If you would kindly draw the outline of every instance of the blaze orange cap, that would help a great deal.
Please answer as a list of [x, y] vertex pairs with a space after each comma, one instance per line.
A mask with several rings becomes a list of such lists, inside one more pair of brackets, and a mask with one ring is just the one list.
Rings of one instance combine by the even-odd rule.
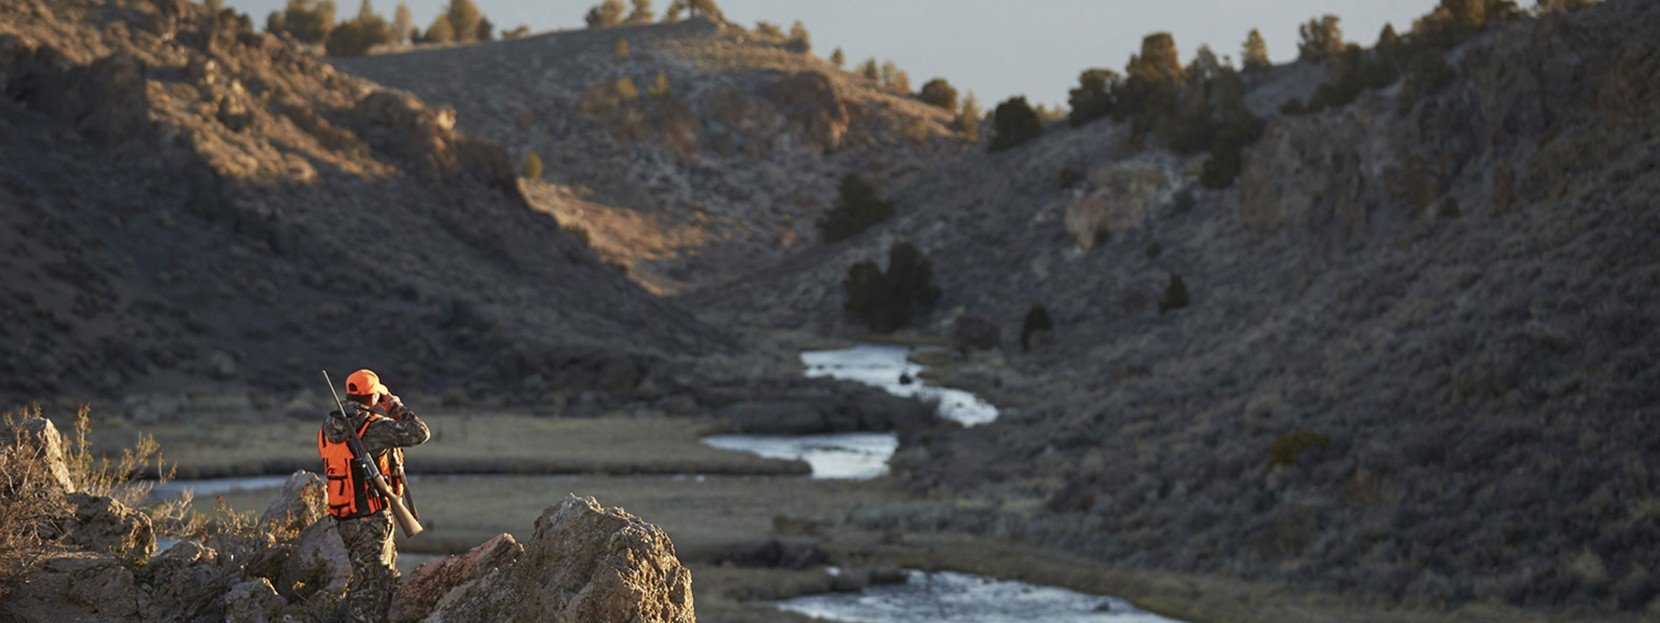
[[380, 383], [378, 375], [369, 369], [361, 369], [349, 375], [345, 382], [345, 388], [348, 396], [359, 397], [365, 397], [390, 393], [388, 389]]

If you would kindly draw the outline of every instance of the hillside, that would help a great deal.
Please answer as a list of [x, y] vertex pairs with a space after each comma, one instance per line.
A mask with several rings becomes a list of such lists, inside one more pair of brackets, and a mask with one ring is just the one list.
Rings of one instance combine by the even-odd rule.
[[219, 387], [292, 388], [313, 386], [317, 369], [370, 366], [426, 391], [492, 396], [535, 377], [574, 390], [601, 385], [622, 392], [655, 372], [655, 360], [729, 349], [727, 337], [641, 291], [564, 234], [555, 219], [530, 208], [517, 186], [509, 156], [500, 147], [455, 131], [456, 112], [336, 71], [283, 39], [254, 31], [245, 18], [179, 0], [4, 0], [0, 5], [0, 211], [0, 242], [7, 270], [0, 301], [0, 397], [7, 402], [51, 396], [115, 397], [131, 392]]
[[812, 55], [787, 50], [784, 44], [731, 24], [714, 24], [699, 19], [675, 24], [633, 25], [558, 33], [469, 46], [429, 47], [375, 56], [330, 60], [342, 70], [415, 93], [428, 101], [460, 110], [459, 129], [504, 145], [517, 161], [534, 152], [546, 163], [545, 179], [524, 182], [532, 204], [585, 231], [606, 260], [626, 266], [635, 280], [657, 293], [681, 292], [742, 277], [816, 243], [814, 223], [835, 198], [835, 182], [848, 172], [863, 174], [889, 187], [900, 186], [941, 160], [974, 148], [950, 128], [952, 114], [882, 88]]
[[[960, 360], [946, 380], [999, 395], [1011, 409], [989, 427], [912, 433], [895, 464], [918, 490], [985, 500], [992, 510], [883, 518], [875, 526], [896, 529], [950, 526], [1024, 538], [1136, 567], [1224, 573], [1416, 603], [1507, 602], [1535, 607], [1660, 612], [1655, 483], [1660, 337], [1660, 216], [1653, 208], [1660, 182], [1660, 4], [1619, 0], [1570, 13], [1505, 20], [1449, 53], [1452, 81], [1422, 99], [1401, 99], [1399, 82], [1337, 109], [1300, 116], [1269, 115], [1264, 136], [1245, 152], [1244, 173], [1230, 190], [1208, 191], [1196, 182], [1200, 161], [1128, 144], [1129, 129], [1104, 119], [1075, 130], [1052, 126], [1043, 138], [1004, 153], [964, 157], [894, 191], [902, 216], [857, 240], [800, 254], [758, 277], [684, 298], [712, 318], [775, 326], [841, 327], [841, 280], [853, 262], [883, 256], [892, 241], [910, 241], [930, 257], [943, 298], [930, 326], [943, 330], [958, 311], [982, 314], [1002, 326], [1008, 361], [982, 355]], [[1038, 301], [1054, 315], [1056, 346], [1022, 355], [1017, 343], [1021, 316]], [[1306, 93], [1314, 87], [1306, 63], [1252, 80], [1249, 99]], [[1173, 274], [1183, 277], [1192, 304], [1165, 312], [1157, 309]], [[1068, 229], [1081, 219], [1105, 223], [1099, 244]], [[1086, 181], [1062, 189], [1059, 173], [1070, 166]]]

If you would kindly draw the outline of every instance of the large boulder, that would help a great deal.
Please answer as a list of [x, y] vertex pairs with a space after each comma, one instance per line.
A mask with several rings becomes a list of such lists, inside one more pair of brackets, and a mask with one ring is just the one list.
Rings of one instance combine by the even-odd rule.
[[113, 621], [132, 621], [140, 619], [140, 600], [132, 572], [110, 555], [84, 551], [55, 552], [27, 571], [21, 581], [15, 582], [0, 604], [0, 621], [71, 623]]
[[[60, 493], [74, 492], [75, 488], [67, 467], [62, 436], [50, 420], [37, 416], [22, 417], [18, 422], [18, 427], [21, 432], [21, 443], [36, 449], [40, 462], [44, 465], [48, 486]], [[0, 435], [0, 444], [12, 444], [14, 439]]]
[[304, 469], [293, 473], [284, 483], [277, 497], [261, 515], [261, 522], [277, 530], [288, 532], [301, 532], [323, 517], [326, 504], [326, 481], [321, 477]]
[[695, 623], [690, 573], [678, 560], [674, 546], [663, 530], [617, 508], [605, 509], [593, 498], [572, 497], [546, 509], [536, 522], [533, 535], [516, 562], [500, 570], [490, 580], [468, 583], [442, 599], [426, 621], [465, 621]]
[[525, 549], [511, 535], [503, 533], [464, 553], [446, 557], [435, 562], [422, 564], [404, 579], [393, 602], [388, 618], [392, 623], [412, 623], [426, 617], [444, 597], [459, 587], [487, 576], [518, 559]]
[[74, 492], [67, 500], [73, 509], [73, 519], [61, 527], [65, 544], [134, 561], [147, 561], [155, 554], [157, 546], [150, 518], [142, 512], [135, 510], [112, 498]]

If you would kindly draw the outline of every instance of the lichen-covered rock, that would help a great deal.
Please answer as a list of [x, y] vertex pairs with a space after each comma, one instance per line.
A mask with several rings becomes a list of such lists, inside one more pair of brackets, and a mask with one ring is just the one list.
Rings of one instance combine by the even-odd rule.
[[462, 554], [453, 555], [431, 563], [422, 564], [402, 581], [388, 616], [393, 623], [410, 623], [426, 617], [443, 598], [457, 588], [490, 574], [516, 560], [525, 550], [511, 535], [503, 533]]
[[301, 470], [293, 473], [284, 483], [277, 497], [261, 514], [261, 522], [277, 530], [296, 532], [304, 530], [323, 517], [326, 503], [326, 483], [323, 478], [309, 471]]
[[695, 623], [690, 573], [677, 559], [674, 547], [663, 530], [618, 508], [604, 509], [595, 499], [571, 497], [545, 510], [535, 524], [534, 534], [515, 563], [498, 571], [490, 581], [467, 584], [443, 599], [427, 621], [512, 621], [680, 623]]

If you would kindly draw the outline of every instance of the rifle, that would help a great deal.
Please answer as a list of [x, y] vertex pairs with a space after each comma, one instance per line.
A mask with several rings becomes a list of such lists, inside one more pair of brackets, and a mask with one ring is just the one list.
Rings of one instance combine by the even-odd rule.
[[[356, 431], [347, 426], [348, 432], [347, 444], [354, 458], [353, 461], [368, 478], [375, 491], [381, 496], [391, 510], [395, 521], [407, 537], [413, 537], [423, 531], [423, 527], [404, 505], [401, 499], [393, 494], [383, 475], [364, 447]], [[339, 410], [340, 417], [347, 418], [345, 408], [326, 370], [322, 373]]]

